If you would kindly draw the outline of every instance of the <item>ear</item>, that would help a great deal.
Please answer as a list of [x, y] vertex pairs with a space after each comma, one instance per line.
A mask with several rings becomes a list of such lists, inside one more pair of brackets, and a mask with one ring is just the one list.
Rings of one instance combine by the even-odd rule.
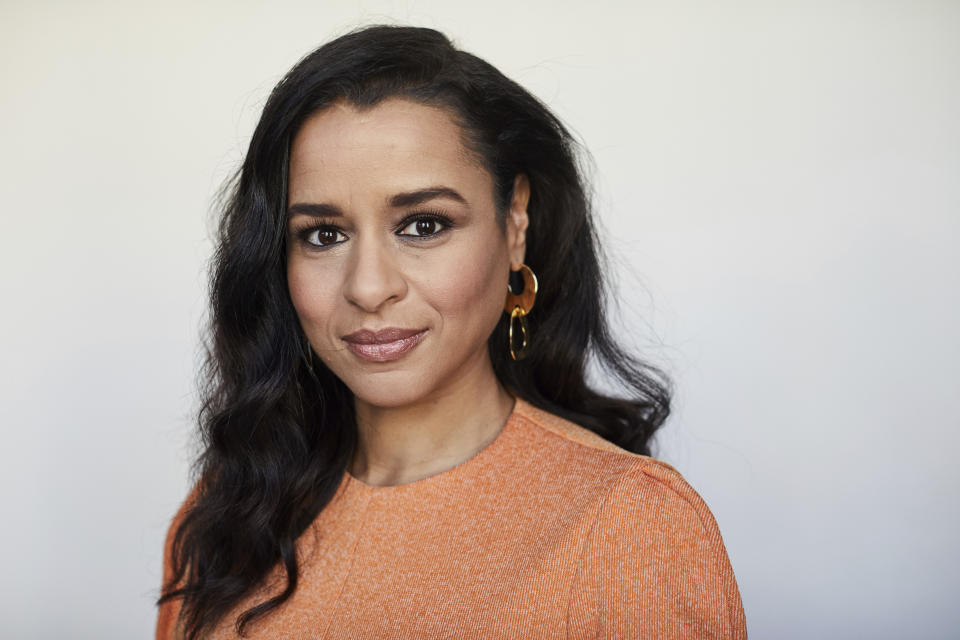
[[515, 176], [511, 203], [506, 221], [506, 234], [511, 270], [519, 270], [524, 261], [526, 244], [526, 233], [529, 221], [527, 211], [530, 194], [530, 186], [528, 177], [521, 173]]

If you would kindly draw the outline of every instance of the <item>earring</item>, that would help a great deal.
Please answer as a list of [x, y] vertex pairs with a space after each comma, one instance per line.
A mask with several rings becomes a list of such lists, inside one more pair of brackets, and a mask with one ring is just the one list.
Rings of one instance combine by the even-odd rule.
[[[525, 357], [528, 344], [528, 329], [526, 319], [526, 315], [532, 310], [538, 289], [538, 281], [531, 268], [522, 263], [519, 271], [523, 280], [523, 290], [519, 293], [514, 293], [508, 280], [507, 288], [508, 292], [503, 310], [509, 314], [508, 335], [508, 343], [509, 351], [514, 361]], [[519, 321], [522, 343], [519, 349], [515, 349], [514, 326]]]

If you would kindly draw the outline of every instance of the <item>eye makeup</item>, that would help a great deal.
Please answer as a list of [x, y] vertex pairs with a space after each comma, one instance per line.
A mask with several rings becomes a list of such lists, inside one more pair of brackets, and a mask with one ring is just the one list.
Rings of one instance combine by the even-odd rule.
[[[429, 209], [415, 212], [403, 218], [396, 227], [394, 233], [406, 241], [421, 242], [433, 239], [444, 234], [457, 225], [451, 216], [440, 210]], [[299, 216], [307, 219], [301, 223], [290, 223], [290, 233], [295, 237], [306, 247], [311, 250], [324, 250], [342, 243], [346, 240], [346, 232], [334, 221], [341, 218], [328, 218]], [[400, 233], [413, 224], [421, 221], [434, 223], [440, 228], [431, 233], [420, 234]], [[310, 240], [316, 234], [324, 234], [330, 241], [323, 243]], [[343, 239], [338, 238], [343, 235]]]

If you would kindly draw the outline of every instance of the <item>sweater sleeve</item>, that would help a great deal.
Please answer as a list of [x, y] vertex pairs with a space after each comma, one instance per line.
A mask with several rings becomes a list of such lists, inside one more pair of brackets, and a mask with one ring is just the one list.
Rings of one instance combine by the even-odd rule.
[[576, 573], [571, 594], [569, 617], [572, 638], [627, 639], [648, 638], [653, 639], [746, 640], [746, 625], [741, 600], [732, 569], [715, 520], [703, 500], [672, 467], [649, 458], [641, 458], [626, 470], [611, 487], [599, 508]]

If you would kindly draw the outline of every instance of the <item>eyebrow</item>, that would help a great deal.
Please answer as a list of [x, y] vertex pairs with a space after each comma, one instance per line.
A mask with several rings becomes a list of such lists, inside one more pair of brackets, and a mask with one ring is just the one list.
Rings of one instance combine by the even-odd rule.
[[[454, 189], [443, 186], [433, 186], [427, 188], [396, 194], [389, 199], [390, 206], [396, 208], [414, 206], [436, 198], [447, 198], [466, 204], [466, 199]], [[316, 217], [338, 217], [343, 215], [341, 209], [335, 205], [324, 203], [295, 203], [286, 210], [288, 219], [298, 215], [306, 215]]]

